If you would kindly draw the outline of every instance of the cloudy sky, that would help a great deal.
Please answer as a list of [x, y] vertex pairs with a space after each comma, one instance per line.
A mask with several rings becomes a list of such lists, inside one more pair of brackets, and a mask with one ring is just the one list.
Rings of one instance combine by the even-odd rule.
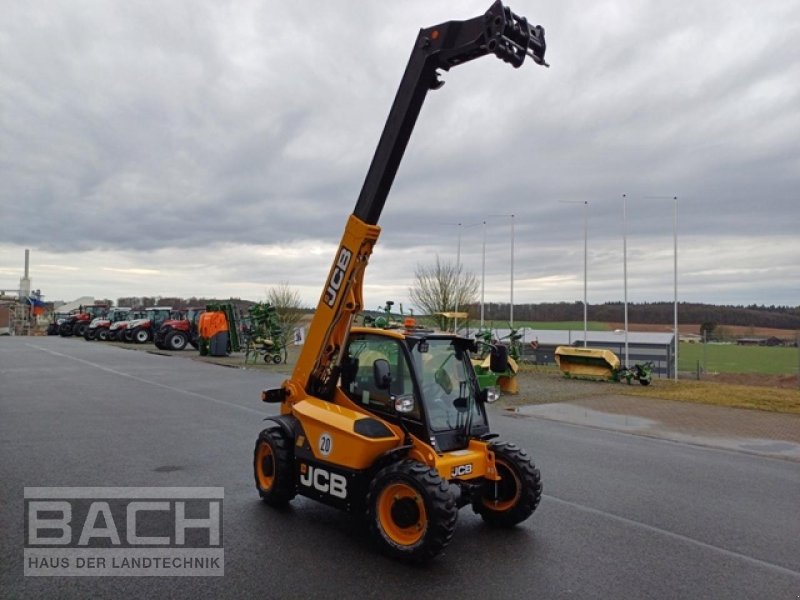
[[[282, 281], [298, 289], [307, 305], [315, 305], [345, 223], [354, 206], [418, 30], [451, 19], [468, 19], [483, 13], [491, 1], [203, 1], [135, 1], [5, 2], [0, 29], [0, 289], [17, 289], [27, 248], [31, 249], [31, 282], [49, 300], [140, 295], [264, 298], [267, 289]], [[619, 0], [509, 0], [511, 9], [546, 28], [548, 70], [528, 61], [518, 71], [488, 55], [444, 74], [445, 87], [429, 94], [382, 217], [383, 232], [366, 274], [365, 303], [373, 309], [388, 299], [406, 303], [416, 265], [455, 259], [460, 245], [463, 267], [480, 278], [485, 247], [485, 300], [507, 302], [511, 292], [511, 222], [514, 214], [514, 302], [575, 301], [583, 297], [584, 201], [588, 225], [588, 302], [623, 299], [623, 237], [627, 237], [628, 298], [633, 301], [673, 300], [673, 217], [677, 206], [679, 300], [716, 303], [800, 305], [800, 4], [795, 0], [762, 2]]]

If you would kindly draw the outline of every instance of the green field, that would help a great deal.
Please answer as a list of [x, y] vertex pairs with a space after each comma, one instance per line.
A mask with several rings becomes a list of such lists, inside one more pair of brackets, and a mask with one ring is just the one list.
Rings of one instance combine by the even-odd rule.
[[681, 343], [679, 350], [679, 371], [696, 371], [699, 364], [708, 373], [758, 373], [776, 375], [798, 373], [799, 363], [798, 349], [793, 347], [742, 346], [731, 344], [704, 344]]

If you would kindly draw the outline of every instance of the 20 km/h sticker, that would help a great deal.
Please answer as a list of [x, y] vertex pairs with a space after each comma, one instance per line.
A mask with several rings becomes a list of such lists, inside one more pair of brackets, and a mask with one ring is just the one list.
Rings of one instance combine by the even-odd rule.
[[319, 439], [318, 448], [320, 453], [325, 456], [329, 456], [332, 450], [332, 439], [329, 433], [325, 432], [327, 433], [322, 433]]

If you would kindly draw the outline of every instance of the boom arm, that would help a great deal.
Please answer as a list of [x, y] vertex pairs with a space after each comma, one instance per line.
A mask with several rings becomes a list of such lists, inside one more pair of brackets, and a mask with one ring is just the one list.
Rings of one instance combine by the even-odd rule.
[[339, 376], [340, 350], [345, 345], [354, 317], [363, 308], [362, 289], [363, 275], [370, 255], [380, 233], [377, 223], [428, 91], [442, 87], [438, 72], [491, 53], [518, 69], [528, 55], [538, 64], [548, 66], [544, 59], [546, 46], [543, 27], [530, 25], [526, 19], [515, 14], [497, 0], [484, 15], [465, 21], [450, 21], [420, 31], [354, 210], [349, 219], [301, 353], [291, 379], [284, 383], [282, 390], [267, 394], [266, 400], [299, 400], [306, 394], [331, 400]]

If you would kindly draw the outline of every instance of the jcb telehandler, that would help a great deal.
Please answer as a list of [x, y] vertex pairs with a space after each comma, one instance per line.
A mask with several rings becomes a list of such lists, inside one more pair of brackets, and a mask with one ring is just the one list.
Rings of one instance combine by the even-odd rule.
[[[470, 505], [490, 525], [507, 527], [527, 519], [538, 506], [542, 493], [541, 474], [525, 451], [490, 432], [486, 413], [487, 392], [480, 390], [469, 356], [477, 350], [475, 340], [449, 334], [353, 327], [355, 315], [363, 309], [362, 286], [364, 272], [381, 229], [376, 225], [427, 92], [443, 86], [438, 73], [490, 53], [517, 68], [527, 56], [546, 67], [544, 31], [496, 1], [483, 16], [465, 21], [450, 21], [420, 31], [355, 208], [348, 221], [300, 355], [291, 377], [279, 388], [262, 392], [264, 402], [280, 403], [280, 416], [266, 418], [267, 425], [257, 439], [254, 454], [255, 483], [262, 500], [271, 505], [285, 504], [298, 494], [368, 517], [375, 539], [389, 554], [416, 562], [429, 560], [446, 547], [453, 535], [459, 507]], [[493, 369], [505, 371], [508, 352], [500, 346], [493, 348]]]

